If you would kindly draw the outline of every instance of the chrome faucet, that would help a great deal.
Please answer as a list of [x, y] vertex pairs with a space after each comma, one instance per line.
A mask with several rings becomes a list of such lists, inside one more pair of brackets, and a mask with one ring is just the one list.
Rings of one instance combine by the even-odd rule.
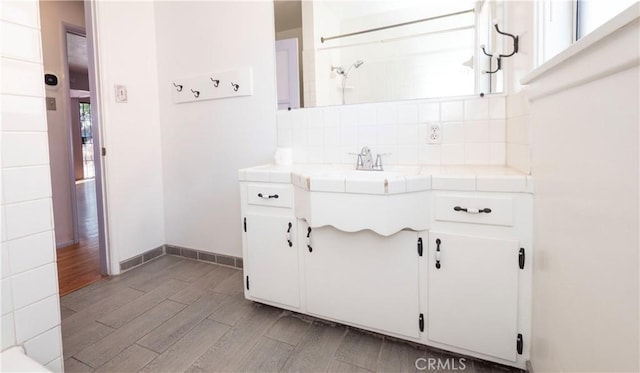
[[370, 148], [364, 146], [360, 153], [349, 153], [357, 156], [356, 170], [381, 171], [383, 171], [382, 156], [387, 154], [379, 154], [377, 155], [375, 163], [373, 161], [373, 157]]

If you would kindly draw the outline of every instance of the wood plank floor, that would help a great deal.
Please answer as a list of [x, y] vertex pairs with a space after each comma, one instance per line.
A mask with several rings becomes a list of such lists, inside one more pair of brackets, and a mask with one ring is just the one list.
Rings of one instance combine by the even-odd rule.
[[57, 261], [60, 295], [66, 295], [78, 289], [100, 280], [104, 277], [100, 273], [99, 245], [95, 189], [95, 180], [91, 179], [75, 184], [78, 204], [79, 243], [62, 248], [57, 250]]
[[[415, 362], [417, 358], [456, 359], [461, 358], [443, 352], [414, 346], [340, 325], [327, 323], [279, 309], [245, 300], [243, 294], [242, 270], [166, 255], [123, 274], [93, 284], [61, 298], [63, 348], [66, 372], [340, 372], [416, 372]], [[491, 373], [496, 372], [518, 372], [513, 369], [467, 358], [465, 372]]]

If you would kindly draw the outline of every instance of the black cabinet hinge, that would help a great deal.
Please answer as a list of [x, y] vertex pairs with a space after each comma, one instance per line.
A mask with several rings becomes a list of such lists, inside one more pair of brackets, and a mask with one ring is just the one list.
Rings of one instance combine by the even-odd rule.
[[519, 251], [519, 255], [518, 259], [519, 263], [519, 267], [520, 269], [524, 269], [525, 261], [525, 250], [524, 248], [520, 248]]
[[247, 220], [245, 216], [243, 224], [244, 232], [247, 232]]
[[421, 258], [423, 255], [423, 243], [422, 238], [418, 238], [417, 246], [418, 254]]
[[101, 154], [102, 156], [106, 156], [106, 149], [107, 148], [103, 147], [101, 149]]
[[312, 228], [310, 227], [308, 227], [307, 232], [307, 237], [306, 235], [307, 240], [307, 244], [308, 250], [310, 253], [314, 250], [313, 249], [310, 243], [311, 243], [310, 239], [310, 235], [312, 231]]
[[516, 348], [519, 355], [522, 355], [523, 351], [523, 338], [522, 334], [519, 333], [517, 336]]
[[246, 279], [246, 289], [248, 290], [250, 289], [249, 282], [249, 277], [247, 274]]
[[421, 313], [419, 316], [419, 328], [420, 332], [423, 332], [424, 330], [424, 315]]

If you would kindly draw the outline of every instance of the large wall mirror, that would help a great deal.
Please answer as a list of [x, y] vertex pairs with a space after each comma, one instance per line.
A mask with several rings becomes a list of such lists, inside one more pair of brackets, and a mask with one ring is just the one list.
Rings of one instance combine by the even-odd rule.
[[503, 85], [502, 71], [485, 73], [496, 69], [496, 60], [484, 55], [481, 45], [487, 52], [502, 51], [503, 38], [494, 31], [493, 22], [503, 23], [503, 0], [472, 1], [468, 0], [344, 0], [340, 1], [314, 0], [274, 0], [275, 20], [278, 108], [282, 109], [377, 102], [493, 93], [501, 92]]

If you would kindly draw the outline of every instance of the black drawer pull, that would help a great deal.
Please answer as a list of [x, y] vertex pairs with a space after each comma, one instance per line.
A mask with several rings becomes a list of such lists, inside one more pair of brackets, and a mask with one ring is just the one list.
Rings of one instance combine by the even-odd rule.
[[474, 213], [472, 214], [479, 213], [487, 213], [487, 214], [492, 212], [493, 211], [489, 208], [476, 209], [472, 209], [464, 208], [459, 206], [455, 206], [454, 209], [454, 211], [461, 211], [469, 213]]
[[257, 196], [264, 199], [271, 199], [271, 198], [275, 199], [279, 198], [279, 196], [278, 194], [270, 195], [269, 194], [266, 198], [262, 193], [258, 193]]

